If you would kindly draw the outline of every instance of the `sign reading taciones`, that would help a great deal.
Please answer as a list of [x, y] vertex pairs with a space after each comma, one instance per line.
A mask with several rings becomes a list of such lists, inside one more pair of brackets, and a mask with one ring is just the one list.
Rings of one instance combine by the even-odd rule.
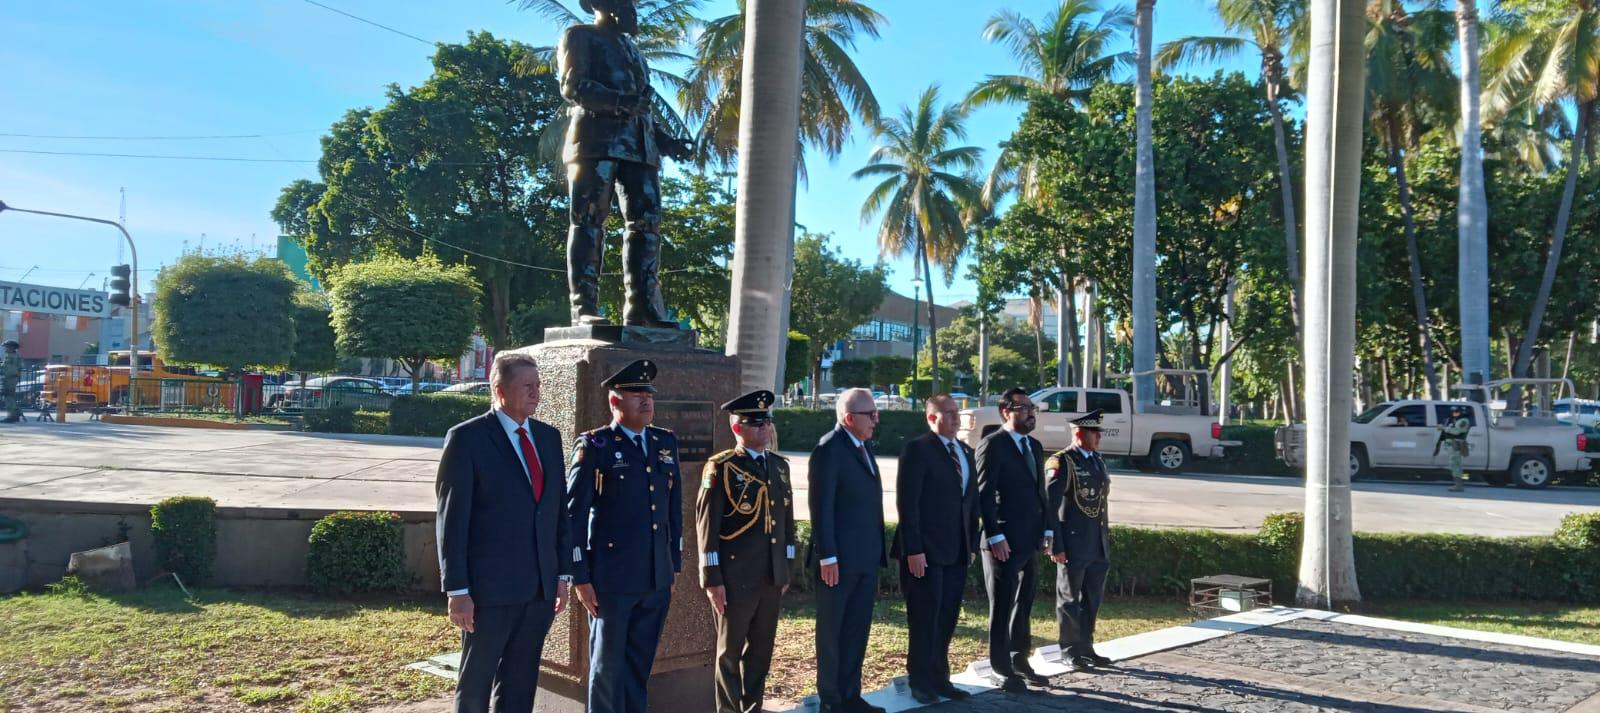
[[83, 290], [0, 281], [0, 309], [48, 314], [103, 318], [110, 316], [113, 308], [107, 300], [107, 293], [93, 290]]

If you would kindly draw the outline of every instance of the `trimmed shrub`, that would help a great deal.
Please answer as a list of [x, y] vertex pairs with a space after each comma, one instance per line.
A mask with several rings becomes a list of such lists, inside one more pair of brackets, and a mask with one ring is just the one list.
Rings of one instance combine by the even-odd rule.
[[[821, 437], [836, 426], [836, 415], [832, 409], [778, 409], [773, 412], [780, 448], [787, 451], [809, 452]], [[923, 412], [917, 409], [880, 411], [880, 419], [873, 439], [875, 453], [882, 457], [897, 457], [907, 442], [928, 430]]]
[[151, 530], [157, 557], [163, 570], [177, 574], [186, 585], [191, 586], [207, 582], [212, 574], [216, 552], [215, 500], [203, 497], [172, 497], [159, 502], [151, 508]]
[[1571, 513], [1564, 517], [1555, 534], [1555, 538], [1561, 545], [1585, 551], [1592, 554], [1600, 555], [1600, 512], [1586, 512], [1582, 513]]
[[327, 593], [342, 593], [394, 590], [405, 586], [409, 580], [404, 554], [404, 537], [403, 526], [398, 515], [386, 512], [336, 512], [319, 520], [311, 530], [306, 565], [308, 583], [316, 590]]
[[396, 435], [442, 437], [453, 427], [461, 422], [484, 413], [491, 407], [489, 397], [447, 393], [432, 393], [414, 396], [401, 396], [393, 402], [389, 416], [389, 433]]
[[330, 408], [306, 410], [302, 415], [301, 426], [303, 430], [312, 432], [344, 434], [356, 433], [356, 408], [347, 406], [339, 406]]
[[363, 411], [354, 412], [351, 432], [361, 434], [388, 434], [390, 427], [390, 413], [382, 411]]

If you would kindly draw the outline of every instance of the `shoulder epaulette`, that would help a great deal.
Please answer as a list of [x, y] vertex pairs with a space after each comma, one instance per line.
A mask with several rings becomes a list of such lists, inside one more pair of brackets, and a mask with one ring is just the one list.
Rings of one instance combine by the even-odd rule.
[[661, 427], [653, 425], [646, 426], [647, 430], [653, 430], [664, 433], [670, 435], [674, 435], [672, 430]]
[[728, 449], [712, 455], [707, 461], [707, 464], [721, 463], [734, 457], [738, 452], [734, 449]]

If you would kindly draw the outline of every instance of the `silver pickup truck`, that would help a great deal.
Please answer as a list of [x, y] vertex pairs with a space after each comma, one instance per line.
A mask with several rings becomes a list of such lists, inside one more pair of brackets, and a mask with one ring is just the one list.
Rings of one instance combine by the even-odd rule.
[[[1498, 413], [1478, 403], [1463, 401], [1404, 400], [1377, 404], [1356, 417], [1351, 423], [1349, 464], [1351, 479], [1355, 480], [1385, 470], [1446, 472], [1449, 467], [1447, 451], [1436, 447], [1441, 432], [1438, 426], [1449, 418], [1452, 408], [1462, 407], [1473, 426], [1468, 436], [1469, 452], [1463, 463], [1465, 472], [1481, 474], [1486, 482], [1496, 485], [1514, 484], [1526, 488], [1546, 488], [1558, 473], [1590, 470], [1591, 463], [1583, 428], [1550, 418]], [[1303, 424], [1278, 428], [1274, 438], [1279, 459], [1292, 468], [1305, 466], [1305, 432]]]

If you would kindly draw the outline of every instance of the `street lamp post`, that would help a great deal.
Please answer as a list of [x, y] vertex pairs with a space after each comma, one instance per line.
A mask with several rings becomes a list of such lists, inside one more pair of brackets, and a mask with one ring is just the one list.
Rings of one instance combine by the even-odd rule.
[[87, 283], [87, 281], [93, 277], [97, 274], [91, 271], [80, 283], [79, 290], [82, 290]]
[[[18, 280], [19, 283], [25, 282], [28, 276], [30, 276], [32, 272], [38, 269], [40, 267], [37, 265], [33, 265], [26, 271], [24, 273]], [[3, 203], [0, 203], [0, 209], [3, 209]]]
[[137, 250], [133, 240], [121, 223], [114, 221], [78, 215], [16, 208], [0, 201], [0, 213], [7, 211], [79, 220], [112, 226], [119, 230], [128, 245], [130, 253], [130, 326], [131, 334], [129, 364], [130, 368], [128, 389], [129, 411], [133, 411], [137, 404], [137, 391], [134, 387], [134, 380], [138, 374], [139, 358], [139, 333], [138, 329], [139, 317], [140, 295], [137, 282], [138, 268]]

